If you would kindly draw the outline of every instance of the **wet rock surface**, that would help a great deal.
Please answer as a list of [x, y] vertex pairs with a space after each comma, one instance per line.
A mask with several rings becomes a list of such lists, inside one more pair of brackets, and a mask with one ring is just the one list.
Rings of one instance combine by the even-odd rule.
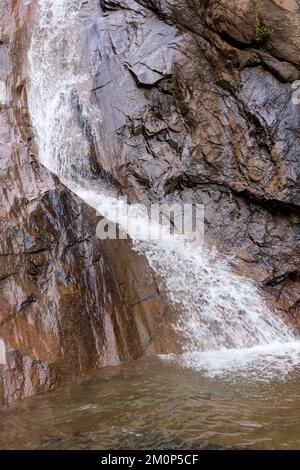
[[[151, 272], [147, 271], [147, 279], [140, 278], [138, 285], [133, 284], [135, 279], [120, 277], [116, 274], [114, 264], [120, 260], [107, 255], [112, 249], [108, 243], [101, 243], [96, 236], [96, 224], [98, 217], [37, 163], [28, 146], [16, 141], [20, 137], [4, 135], [7, 125], [1, 115], [2, 144], [1, 153], [1, 257], [0, 286], [1, 309], [0, 334], [6, 349], [6, 365], [0, 365], [1, 387], [1, 401], [5, 403], [50, 389], [94, 368], [117, 364], [140, 356], [149, 345], [165, 313], [164, 306]], [[136, 272], [135, 262], [129, 242], [124, 241], [121, 250], [127, 265], [132, 264], [132, 271]], [[143, 258], [139, 263], [145, 275], [147, 266]], [[131, 298], [126, 297], [127, 292], [131, 292]]]
[[[93, 64], [95, 88], [92, 100], [109, 117], [102, 122], [103, 148], [110, 146], [111, 151], [98, 157], [101, 165], [117, 179], [128, 194], [141, 201], [159, 201], [196, 202], [205, 204], [207, 240], [224, 252], [235, 253], [239, 271], [255, 279], [265, 286], [267, 294], [276, 298], [276, 305], [292, 313], [297, 313], [299, 246], [299, 109], [292, 101], [291, 82], [299, 78], [299, 58], [296, 52], [299, 29], [300, 10], [297, 2], [235, 0], [229, 7], [226, 1], [212, 1], [137, 2], [118, 0], [102, 0], [102, 16], [88, 30], [86, 60]], [[260, 34], [262, 27], [268, 30], [263, 41]], [[290, 300], [289, 306], [285, 300], [286, 295]]]
[[[21, 64], [27, 39], [24, 25], [20, 20], [18, 28], [11, 30], [7, 45], [1, 44], [2, 79], [5, 83], [7, 100], [1, 103], [0, 118], [0, 179], [1, 201], [0, 225], [1, 229], [0, 254], [0, 331], [1, 345], [5, 345], [6, 363], [0, 365], [0, 404], [6, 403], [52, 389], [93, 369], [131, 360], [142, 355], [145, 350], [152, 347], [152, 342], [167, 312], [167, 306], [146, 261], [133, 252], [129, 241], [123, 240], [117, 255], [113, 241], [100, 241], [96, 235], [96, 225], [100, 217], [66, 188], [45, 168], [39, 164], [27, 107], [26, 96], [23, 85], [16, 87], [26, 73]], [[10, 13], [13, 19], [18, 17], [22, 5], [17, 5]], [[124, 272], [118, 272], [121, 255], [124, 259]], [[28, 19], [31, 12], [25, 10], [23, 20]], [[127, 275], [126, 266], [130, 267], [131, 275]]]
[[[240, 272], [258, 281], [263, 287], [271, 305], [287, 313], [297, 322], [300, 298], [299, 265], [300, 258], [299, 109], [292, 101], [291, 82], [299, 78], [300, 10], [297, 0], [236, 0], [229, 5], [226, 0], [140, 0], [91, 0], [83, 3], [80, 13], [84, 27], [82, 39], [82, 67], [92, 78], [91, 102], [104, 118], [99, 125], [100, 140], [95, 146], [94, 169], [110, 176], [130, 199], [147, 203], [161, 201], [205, 203], [207, 241], [222, 251], [236, 255], [235, 263]], [[7, 365], [0, 366], [0, 402], [8, 402], [46, 390], [94, 367], [99, 367], [140, 356], [163, 325], [168, 308], [151, 270], [143, 258], [132, 252], [129, 242], [101, 242], [95, 235], [96, 215], [65, 188], [39, 164], [26, 103], [26, 52], [30, 22], [34, 20], [34, 12], [22, 2], [0, 1], [0, 20], [4, 27], [0, 37], [1, 223], [0, 293], [1, 301], [0, 335], [7, 347]], [[267, 27], [268, 33], [262, 41], [258, 28]], [[172, 336], [166, 350], [174, 348]], [[164, 348], [157, 342], [156, 351]]]

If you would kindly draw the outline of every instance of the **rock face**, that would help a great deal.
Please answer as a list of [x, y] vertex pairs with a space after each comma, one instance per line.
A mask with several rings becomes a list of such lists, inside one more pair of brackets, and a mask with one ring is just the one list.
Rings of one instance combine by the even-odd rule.
[[[145, 260], [133, 252], [128, 241], [119, 242], [118, 251], [107, 241], [102, 243], [96, 236], [96, 224], [99, 220], [95, 213], [72, 194], [37, 161], [22, 79], [25, 73], [21, 66], [22, 55], [27, 42], [20, 4], [10, 11], [11, 18], [19, 18], [18, 25], [7, 33], [6, 42], [0, 45], [1, 71], [6, 93], [1, 96], [0, 127], [1, 144], [0, 157], [1, 218], [0, 265], [0, 335], [2, 356], [4, 344], [5, 364], [0, 364], [0, 403], [6, 403], [45, 391], [74, 378], [93, 368], [116, 364], [139, 357], [146, 349], [150, 349], [153, 337], [161, 324], [167, 308], [152, 273]], [[122, 256], [125, 264], [121, 273], [117, 271]], [[24, 20], [30, 18], [30, 11], [27, 11]]]
[[[82, 4], [80, 14], [86, 25], [82, 39], [82, 66], [94, 81], [89, 100], [105, 117], [100, 125], [101, 141], [97, 143], [94, 166], [112, 177], [127, 195], [142, 202], [169, 201], [205, 203], [207, 242], [216, 244], [221, 251], [235, 254], [237, 269], [261, 283], [271, 304], [285, 312], [296, 322], [300, 300], [299, 251], [300, 221], [299, 109], [292, 101], [291, 82], [299, 78], [300, 10], [297, 0], [233, 0], [228, 7], [228, 0], [101, 0], [90, 0]], [[140, 357], [160, 330], [164, 332], [167, 304], [145, 259], [133, 252], [129, 242], [121, 241], [116, 245], [98, 240], [95, 234], [96, 215], [39, 164], [26, 103], [26, 53], [34, 12], [25, 1], [4, 1], [0, 2], [0, 21], [4, 28], [0, 38], [1, 223], [0, 258], [0, 338], [4, 340], [8, 364], [0, 366], [0, 404], [48, 390], [92, 368]], [[176, 347], [172, 335], [164, 334], [171, 339], [168, 344], [155, 344], [156, 351]]]
[[299, 261], [299, 168], [299, 109], [292, 101], [291, 82], [299, 78], [298, 36], [300, 32], [300, 10], [298, 2], [237, 0], [229, 4], [224, 0], [173, 1], [152, 1], [102, 0], [102, 16], [87, 32], [85, 59], [91, 65], [95, 83], [92, 99], [109, 118], [102, 122], [103, 148], [110, 146], [110, 152], [98, 156], [100, 164], [117, 179], [127, 192], [142, 201], [175, 201], [205, 203], [206, 216], [206, 237], [222, 251], [236, 254], [238, 269], [265, 285], [266, 294], [276, 299], [277, 307], [296, 315], [299, 299], [298, 269]]

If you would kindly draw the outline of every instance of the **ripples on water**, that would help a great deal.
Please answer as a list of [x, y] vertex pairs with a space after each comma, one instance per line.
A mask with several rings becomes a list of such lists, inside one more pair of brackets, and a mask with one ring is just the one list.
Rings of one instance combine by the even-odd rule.
[[267, 382], [259, 381], [232, 373], [220, 378], [205, 377], [201, 373], [179, 367], [175, 364], [148, 359], [126, 367], [120, 367], [99, 371], [89, 378], [66, 389], [49, 393], [37, 398], [27, 400], [0, 411], [0, 448], [5, 449], [186, 449], [213, 448], [300, 449], [300, 390], [299, 369], [294, 369], [285, 381], [276, 379]]

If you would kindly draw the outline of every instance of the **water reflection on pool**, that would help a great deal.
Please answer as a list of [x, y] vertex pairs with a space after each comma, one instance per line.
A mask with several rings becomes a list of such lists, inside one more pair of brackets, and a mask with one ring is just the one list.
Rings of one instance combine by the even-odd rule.
[[155, 358], [136, 362], [128, 366], [98, 371], [78, 384], [15, 404], [0, 411], [0, 448], [5, 449], [181, 449], [218, 448], [300, 449], [300, 369], [296, 369], [285, 381], [274, 378], [268, 383], [235, 375], [216, 378], [203, 377], [200, 372], [184, 369], [173, 363], [165, 363]]

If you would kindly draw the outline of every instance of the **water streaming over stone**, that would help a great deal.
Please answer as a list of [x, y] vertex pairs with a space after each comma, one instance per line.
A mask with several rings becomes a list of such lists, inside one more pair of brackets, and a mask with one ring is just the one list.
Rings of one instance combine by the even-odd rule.
[[[34, 28], [29, 56], [31, 67], [31, 82], [29, 90], [29, 104], [31, 116], [36, 129], [41, 161], [44, 165], [57, 174], [64, 183], [90, 205], [111, 220], [126, 228], [135, 249], [146, 256], [151, 266], [163, 280], [170, 301], [179, 312], [175, 328], [181, 336], [184, 353], [176, 359], [186, 366], [206, 371], [210, 374], [218, 374], [233, 368], [242, 370], [256, 362], [268, 366], [276, 364], [276, 372], [284, 373], [300, 361], [300, 345], [293, 330], [269, 309], [260, 295], [257, 287], [252, 282], [237, 275], [233, 272], [228, 261], [224, 259], [216, 252], [190, 245], [178, 235], [169, 235], [158, 240], [147, 240], [148, 217], [135, 205], [127, 206], [125, 200], [119, 200], [100, 183], [91, 185], [90, 156], [92, 142], [98, 142], [97, 125], [105, 116], [90, 103], [90, 78], [80, 67], [80, 19], [78, 15], [82, 2], [78, 0], [39, 0], [36, 23]], [[154, 230], [158, 230], [157, 222], [152, 222]]]

